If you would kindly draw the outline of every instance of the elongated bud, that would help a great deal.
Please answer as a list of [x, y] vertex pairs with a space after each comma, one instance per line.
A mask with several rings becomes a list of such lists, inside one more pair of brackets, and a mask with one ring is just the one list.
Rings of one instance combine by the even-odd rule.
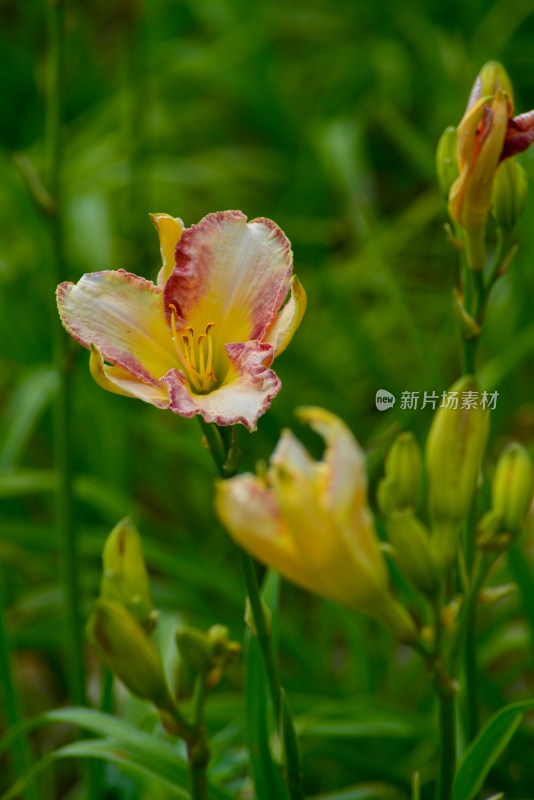
[[505, 235], [512, 232], [525, 209], [528, 195], [528, 187], [526, 173], [513, 157], [502, 162], [497, 171], [494, 182], [492, 200], [492, 213], [497, 223]]
[[533, 488], [533, 465], [529, 454], [524, 447], [517, 443], [513, 443], [508, 446], [499, 459], [494, 475], [492, 486], [492, 506], [494, 510], [500, 517], [500, 529], [508, 532], [513, 536], [518, 534], [523, 527], [532, 502]]
[[482, 458], [485, 450], [489, 429], [489, 413], [478, 404], [478, 386], [473, 376], [465, 376], [455, 383], [447, 394], [448, 398], [459, 397], [457, 408], [452, 404], [440, 407], [435, 414], [428, 436], [426, 450], [426, 462], [429, 487], [429, 508], [436, 536], [435, 551], [445, 563], [453, 563], [456, 546], [457, 525], [468, 516], [475, 495]]
[[395, 549], [395, 558], [403, 574], [419, 591], [428, 596], [434, 596], [439, 586], [440, 578], [438, 566], [431, 548], [429, 533], [425, 527], [415, 516], [412, 510], [407, 509], [393, 512], [388, 518], [386, 524], [388, 539]]
[[385, 463], [385, 478], [379, 483], [377, 500], [382, 513], [387, 516], [392, 510], [407, 508], [414, 508], [417, 503], [422, 473], [422, 455], [418, 444], [412, 432], [406, 432], [399, 435], [388, 452]]
[[458, 157], [458, 137], [456, 128], [450, 126], [445, 129], [438, 142], [436, 153], [436, 169], [439, 187], [446, 198], [448, 197], [450, 189], [459, 176]]
[[111, 671], [121, 680], [132, 693], [143, 699], [151, 701], [157, 708], [170, 710], [174, 708], [167, 684], [160, 655], [155, 646], [134, 616], [120, 604], [112, 600], [99, 599], [89, 620], [87, 628], [88, 637], [100, 653]]
[[108, 537], [103, 550], [103, 572], [100, 589], [101, 597], [111, 599], [123, 604], [136, 618], [143, 625], [148, 629], [152, 629], [155, 622], [151, 595], [142, 546], [141, 538], [136, 528], [129, 519], [125, 518], [115, 526]]
[[488, 96], [492, 96], [499, 90], [505, 92], [509, 97], [512, 104], [514, 100], [513, 87], [508, 74], [503, 65], [496, 61], [488, 61], [482, 68], [475, 82], [469, 101], [471, 105], [478, 100]]

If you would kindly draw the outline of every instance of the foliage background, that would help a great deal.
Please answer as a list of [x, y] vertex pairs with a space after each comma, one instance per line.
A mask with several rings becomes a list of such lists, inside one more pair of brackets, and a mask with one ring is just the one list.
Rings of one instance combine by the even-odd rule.
[[[383, 453], [394, 431], [410, 426], [423, 441], [431, 419], [429, 410], [376, 412], [375, 391], [444, 391], [459, 374], [460, 350], [451, 301], [458, 259], [444, 236], [445, 204], [434, 183], [434, 149], [444, 126], [459, 122], [475, 75], [489, 57], [503, 61], [512, 78], [519, 113], [534, 105], [533, 11], [527, 0], [425, 2], [421, 0], [318, 0], [247, 2], [243, 0], [90, 0], [66, 5], [67, 50], [64, 68], [63, 203], [69, 280], [87, 271], [122, 268], [153, 278], [159, 266], [159, 247], [147, 212], [168, 212], [192, 224], [211, 211], [240, 207], [247, 215], [272, 217], [292, 240], [296, 270], [308, 293], [309, 311], [290, 349], [276, 363], [284, 387], [254, 437], [240, 433], [245, 467], [269, 455], [283, 426], [294, 426], [318, 456], [321, 444], [298, 426], [291, 413], [298, 404], [321, 404], [342, 415], [368, 450], [371, 485], [379, 478]], [[0, 318], [0, 547], [18, 684], [26, 715], [67, 703], [62, 606], [54, 515], [51, 405], [57, 381], [50, 361], [55, 318], [48, 228], [28, 192], [13, 157], [26, 152], [38, 169], [43, 162], [46, 8], [42, 0], [0, 2], [0, 281], [3, 300]], [[108, 530], [126, 513], [137, 519], [146, 547], [157, 603], [169, 625], [178, 618], [205, 628], [217, 621], [229, 625], [235, 639], [243, 636], [243, 590], [233, 547], [215, 519], [211, 505], [212, 463], [200, 445], [198, 424], [100, 390], [89, 376], [87, 353], [74, 344], [70, 423], [74, 446], [76, 520], [83, 557], [79, 565], [85, 615], [97, 593], [101, 549]], [[282, 675], [301, 729], [307, 792], [325, 798], [407, 798], [412, 770], [420, 767], [424, 795], [435, 765], [434, 710], [423, 669], [405, 652], [396, 650], [374, 624], [284, 585], [280, 621]], [[481, 377], [486, 387], [500, 391], [490, 448], [492, 458], [512, 435], [532, 449], [534, 442], [534, 323], [532, 319], [534, 198], [519, 230], [520, 250], [511, 273], [496, 287], [482, 343]], [[525, 619], [534, 620], [534, 603], [527, 573], [521, 593], [481, 615], [481, 695], [485, 716], [505, 702], [533, 694], [532, 637]], [[224, 749], [214, 766], [240, 780], [245, 771], [241, 675], [237, 669], [209, 703], [209, 722]], [[527, 721], [492, 775], [493, 785], [518, 800], [534, 796], [531, 756], [533, 730]], [[157, 797], [153, 788], [107, 767], [109, 798]], [[42, 797], [59, 797], [72, 790], [77, 770], [68, 764], [44, 788]], [[146, 720], [146, 708], [121, 696], [117, 702], [122, 715]], [[39, 733], [33, 747], [46, 750], [67, 734], [55, 728]], [[88, 651], [91, 698], [98, 704], [98, 664]], [[522, 554], [532, 570], [534, 539], [525, 538]], [[534, 151], [520, 158], [530, 177], [534, 174]], [[9, 770], [0, 770], [0, 788], [9, 786]], [[403, 586], [403, 595], [417, 614], [417, 602]]]

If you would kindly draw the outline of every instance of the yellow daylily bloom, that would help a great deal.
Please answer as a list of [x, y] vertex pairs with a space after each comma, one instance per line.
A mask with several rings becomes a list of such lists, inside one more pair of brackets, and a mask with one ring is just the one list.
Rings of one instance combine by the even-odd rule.
[[239, 210], [211, 214], [185, 231], [181, 221], [166, 214], [151, 214], [159, 234], [163, 265], [158, 275], [157, 284], [122, 270], [86, 273], [77, 284], [63, 283], [57, 289], [58, 308], [64, 328], [81, 344], [91, 350], [90, 369], [95, 380], [108, 391], [138, 398], [186, 417], [200, 414], [205, 421], [227, 426], [240, 422], [252, 431], [282, 386], [270, 364], [286, 348], [302, 319], [306, 305], [306, 294], [292, 270], [292, 255], [289, 240], [272, 220], [261, 218], [250, 221]]
[[245, 474], [217, 483], [215, 504], [219, 517], [234, 539], [260, 561], [276, 569], [289, 580], [306, 589], [378, 620], [402, 641], [412, 641], [416, 635], [414, 624], [408, 614], [389, 592], [387, 569], [367, 503], [367, 488], [364, 454], [348, 428], [338, 417], [320, 408], [308, 407], [300, 410], [297, 415], [325, 439], [326, 449], [323, 460], [315, 461], [291, 431], [284, 431], [264, 476]]

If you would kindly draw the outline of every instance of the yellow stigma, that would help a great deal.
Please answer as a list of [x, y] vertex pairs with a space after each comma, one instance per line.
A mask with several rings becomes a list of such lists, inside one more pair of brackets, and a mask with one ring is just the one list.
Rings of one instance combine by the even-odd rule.
[[195, 337], [193, 326], [188, 326], [177, 332], [176, 324], [177, 310], [174, 304], [170, 304], [171, 316], [172, 339], [181, 365], [193, 390], [198, 393], [206, 393], [210, 391], [217, 381], [213, 369], [213, 345], [211, 333], [214, 323], [210, 322], [205, 328], [205, 332]]

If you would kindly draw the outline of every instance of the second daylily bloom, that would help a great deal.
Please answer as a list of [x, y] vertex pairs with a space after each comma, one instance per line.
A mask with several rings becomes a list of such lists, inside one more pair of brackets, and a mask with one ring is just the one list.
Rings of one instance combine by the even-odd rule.
[[[239, 210], [211, 214], [185, 231], [180, 220], [164, 214], [151, 215], [159, 234], [163, 264], [156, 283], [121, 270], [85, 274], [77, 284], [63, 283], [57, 288], [58, 307], [64, 327], [81, 344], [91, 350], [90, 371], [99, 385], [112, 392], [135, 397], [188, 418], [200, 413], [204, 420], [226, 426], [240, 422], [252, 431], [280, 388], [280, 380], [270, 367], [274, 358], [286, 348], [304, 315], [306, 296], [296, 276], [292, 276], [292, 255], [289, 241], [273, 221], [261, 218], [249, 222]], [[289, 291], [292, 297], [281, 307]]]
[[284, 432], [272, 456], [265, 476], [243, 474], [217, 484], [216, 507], [219, 516], [234, 539], [263, 563], [273, 567], [289, 580], [306, 589], [378, 620], [402, 641], [412, 641], [416, 636], [415, 626], [408, 614], [389, 592], [387, 569], [366, 501], [366, 480], [364, 455], [348, 428], [333, 414], [318, 408], [300, 409], [299, 418], [312, 426], [326, 441], [326, 451], [323, 460], [316, 462], [290, 431]]

